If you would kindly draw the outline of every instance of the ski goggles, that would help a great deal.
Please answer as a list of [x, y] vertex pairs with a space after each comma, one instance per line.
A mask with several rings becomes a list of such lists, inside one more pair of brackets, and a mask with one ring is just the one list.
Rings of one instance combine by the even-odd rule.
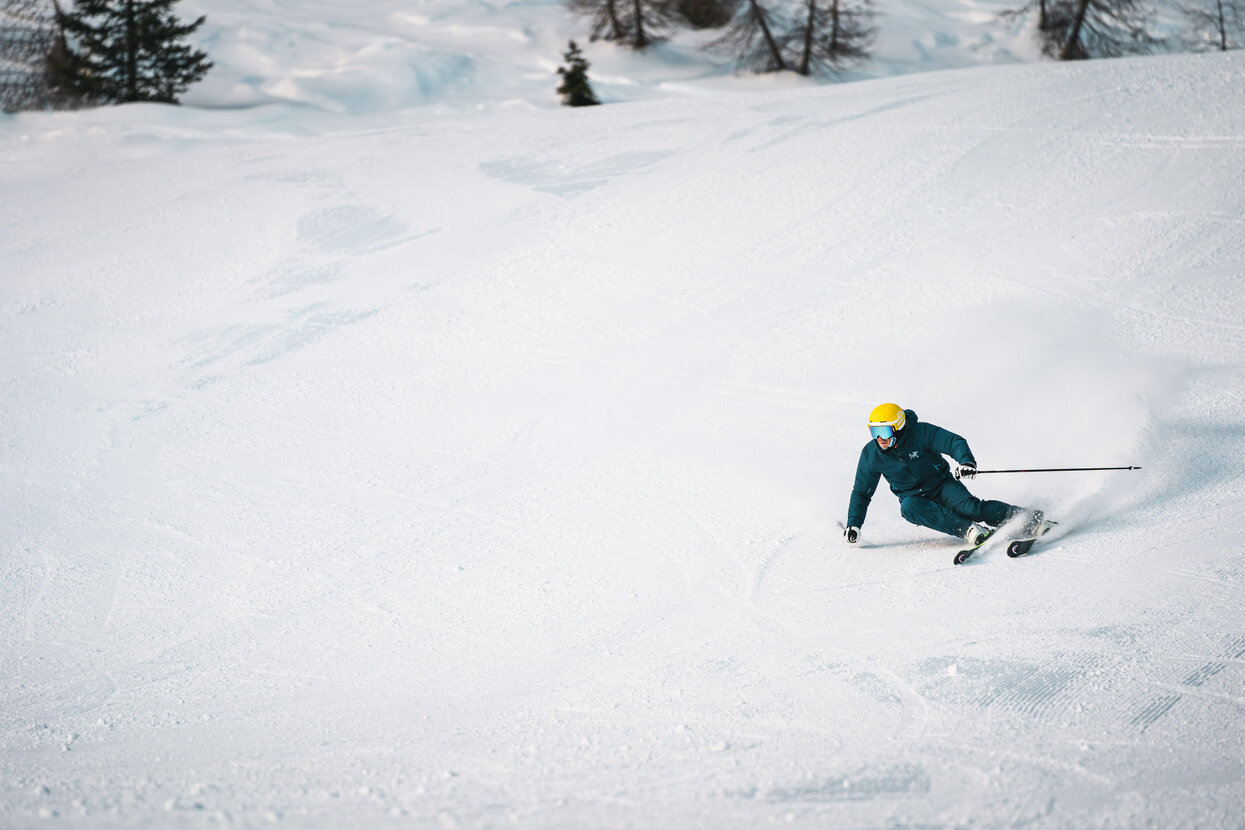
[[870, 425], [871, 436], [875, 439], [893, 439], [895, 434], [893, 426], [889, 425]]

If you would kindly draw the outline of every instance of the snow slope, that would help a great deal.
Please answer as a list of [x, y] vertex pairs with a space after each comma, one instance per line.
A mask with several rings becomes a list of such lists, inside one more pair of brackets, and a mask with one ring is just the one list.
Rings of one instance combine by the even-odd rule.
[[[498, 827], [1238, 826], [1245, 804], [1245, 586], [1242, 402], [1245, 398], [1245, 58], [1240, 54], [980, 68], [784, 90], [694, 90], [581, 111], [542, 106], [359, 106], [195, 110], [142, 106], [0, 119], [0, 824], [9, 827]], [[1061, 521], [1059, 532], [1024, 560], [988, 548], [971, 566], [951, 566], [956, 543], [902, 522], [892, 496], [879, 493], [856, 549], [838, 535], [868, 409], [893, 399], [968, 437], [983, 467], [1142, 464], [1138, 472], [980, 477], [975, 493], [1042, 507]]]

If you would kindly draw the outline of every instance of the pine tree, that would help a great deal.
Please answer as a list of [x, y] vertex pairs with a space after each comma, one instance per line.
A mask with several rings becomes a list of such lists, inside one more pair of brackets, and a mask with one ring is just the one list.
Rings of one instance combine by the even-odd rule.
[[592, 25], [590, 36], [593, 41], [599, 38], [625, 43], [635, 49], [644, 49], [656, 39], [664, 37], [670, 22], [678, 13], [668, 0], [565, 0], [566, 7], [573, 13], [588, 18]]
[[1073, 60], [1147, 53], [1161, 43], [1148, 32], [1153, 14], [1147, 0], [1031, 0], [1026, 5], [1004, 15], [1011, 18], [1023, 17], [1036, 10], [1038, 14], [1036, 35], [1044, 53], [1061, 60]]
[[795, 53], [789, 62], [798, 74], [809, 75], [814, 66], [821, 66], [830, 71], [839, 71], [868, 60], [868, 48], [876, 32], [872, 24], [873, 13], [870, 7], [870, 0], [805, 0], [806, 11], [802, 21], [789, 31], [786, 39]]
[[64, 73], [71, 84], [87, 94], [112, 103], [150, 101], [176, 104], [180, 95], [192, 84], [202, 79], [212, 66], [204, 53], [179, 41], [195, 32], [206, 20], [202, 16], [189, 26], [180, 24], [172, 12], [172, 6], [180, 0], [76, 0], [74, 12], [57, 11], [57, 20], [68, 39], [68, 58]]
[[1147, 34], [1146, 27], [1150, 14], [1143, 0], [1076, 0], [1072, 5], [1071, 24], [1062, 35], [1062, 47], [1059, 53], [1060, 60], [1073, 60], [1094, 57], [1111, 57], [1148, 51], [1154, 40]]
[[557, 72], [563, 79], [557, 90], [563, 104], [569, 106], [587, 106], [600, 104], [591, 87], [587, 75], [590, 64], [583, 56], [576, 43], [571, 39], [568, 51], [562, 56], [569, 66], [558, 68]]
[[736, 15], [723, 34], [707, 46], [710, 50], [730, 55], [746, 67], [757, 72], [785, 71], [789, 68], [783, 54], [789, 39], [784, 36], [784, 29], [771, 11], [758, 0], [742, 0]]
[[567, 8], [575, 14], [589, 18], [591, 22], [590, 38], [594, 40], [601, 38], [612, 41], [622, 40], [628, 31], [624, 23], [624, 15], [621, 7], [621, 0], [567, 0]]
[[1193, 51], [1227, 51], [1241, 48], [1245, 40], [1245, 0], [1201, 0], [1191, 5], [1181, 5], [1180, 9], [1189, 25], [1183, 37], [1186, 46]]

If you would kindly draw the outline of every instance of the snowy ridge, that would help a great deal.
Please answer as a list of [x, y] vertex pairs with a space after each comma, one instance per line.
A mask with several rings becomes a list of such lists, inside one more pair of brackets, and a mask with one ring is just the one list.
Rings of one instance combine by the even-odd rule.
[[[427, 0], [418, 4], [397, 0], [343, 3], [320, 0], [184, 0], [185, 13], [208, 16], [197, 43], [210, 54], [217, 67], [183, 99], [189, 105], [214, 108], [286, 103], [337, 113], [365, 114], [432, 105], [457, 109], [556, 108], [557, 69], [570, 38], [580, 43], [592, 64], [590, 77], [602, 100], [608, 103], [732, 91], [815, 86], [825, 81], [801, 79], [789, 73], [773, 76], [736, 75], [734, 64], [701, 49], [716, 33], [682, 31], [640, 54], [604, 41], [590, 42], [588, 23], [568, 13], [561, 0]], [[871, 61], [839, 80], [851, 80], [941, 69], [1035, 61], [1039, 58], [1029, 33], [1017, 24], [1000, 22], [997, 14], [1012, 7], [998, 0], [977, 0], [948, 7], [898, 0], [885, 7]]]
[[[1240, 54], [992, 67], [769, 92], [689, 94], [578, 111], [528, 106], [388, 113], [392, 100], [349, 120], [327, 106], [202, 110], [142, 106], [0, 119], [0, 511], [0, 825], [18, 827], [340, 826], [708, 827], [1075, 826], [1235, 827], [1245, 803], [1242, 440], [1245, 291], [1245, 62]], [[843, 546], [838, 531], [869, 408], [890, 399], [967, 436], [983, 467], [1142, 464], [1142, 472], [980, 478], [973, 492], [1044, 508], [1061, 528], [1025, 559], [983, 551], [979, 567], [953, 567], [956, 543], [903, 523], [889, 493], [876, 496], [858, 549]]]

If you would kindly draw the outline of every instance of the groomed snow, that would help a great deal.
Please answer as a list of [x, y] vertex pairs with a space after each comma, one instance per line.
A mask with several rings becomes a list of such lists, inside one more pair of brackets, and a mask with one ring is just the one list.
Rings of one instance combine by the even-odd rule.
[[[0, 118], [0, 825], [7, 827], [1088, 827], [1237, 828], [1245, 814], [1245, 428], [1245, 52], [1064, 64], [1020, 61], [835, 84], [733, 78], [669, 45], [685, 80], [603, 83], [612, 105], [572, 111], [550, 100], [560, 38], [547, 3], [497, 5], [493, 44], [504, 44], [524, 14], [550, 58], [509, 90], [488, 79], [535, 50], [466, 50], [451, 40], [479, 38], [488, 8], [370, 2], [378, 31], [397, 14], [434, 31], [418, 70], [331, 79], [306, 73], [371, 48], [401, 64], [407, 51], [297, 3], [196, 2], [214, 17], [219, 77], [190, 108], [138, 106]], [[956, 541], [905, 523], [883, 488], [854, 549], [839, 531], [869, 409], [890, 399], [968, 437], [982, 467], [1142, 465], [1132, 472], [979, 476], [974, 493], [1044, 508], [1061, 525], [1031, 556], [1010, 561], [997, 546], [955, 568]], [[639, 58], [593, 43], [616, 78]]]

